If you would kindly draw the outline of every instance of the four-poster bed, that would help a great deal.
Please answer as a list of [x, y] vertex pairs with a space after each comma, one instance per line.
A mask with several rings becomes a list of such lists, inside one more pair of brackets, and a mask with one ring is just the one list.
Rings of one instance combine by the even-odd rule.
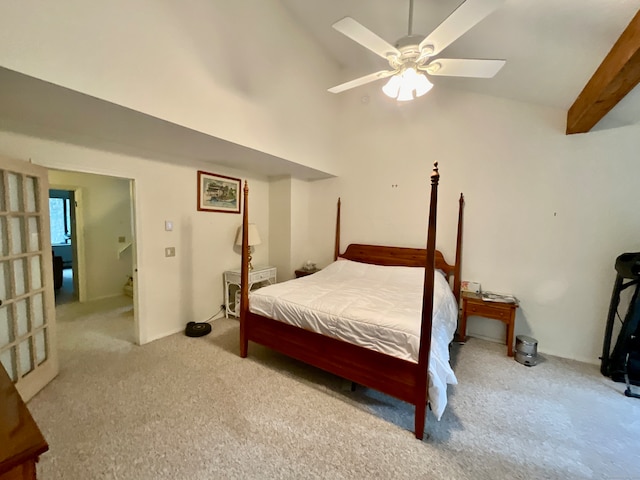
[[[420, 315], [420, 304], [411, 320], [416, 330], [415, 358], [402, 358], [386, 353], [384, 349], [372, 349], [299, 326], [283, 322], [288, 321], [276, 315], [266, 316], [256, 312], [274, 311], [268, 307], [261, 310], [256, 297], [257, 306], [249, 305], [247, 242], [248, 208], [248, 187], [245, 181], [244, 194], [243, 235], [240, 313], [240, 357], [247, 357], [249, 340], [260, 344], [359, 384], [382, 392], [407, 402], [415, 406], [415, 435], [419, 440], [423, 438], [429, 387], [429, 358], [432, 345], [432, 335], [434, 308], [434, 286], [445, 283], [453, 306], [448, 308], [455, 328], [460, 290], [461, 247], [463, 196], [460, 195], [455, 266], [448, 264], [441, 252], [435, 250], [437, 195], [439, 177], [437, 163], [431, 176], [431, 190], [427, 245], [426, 249], [350, 244], [343, 254], [339, 254], [340, 240], [340, 200], [338, 206], [336, 233], [334, 270], [341, 270], [355, 262], [364, 268], [400, 267], [393, 270], [408, 270], [421, 276], [421, 269], [406, 269], [402, 267], [424, 267], [424, 282], [421, 289], [419, 276], [413, 283], [418, 285], [422, 298], [420, 328], [416, 328]], [[310, 282], [311, 277], [322, 276], [324, 271], [305, 278], [291, 281], [298, 287]], [[447, 283], [453, 275], [453, 296]], [[437, 270], [441, 270], [445, 278], [436, 278]], [[446, 367], [450, 369], [446, 352]], [[256, 291], [272, 289], [277, 285]]]

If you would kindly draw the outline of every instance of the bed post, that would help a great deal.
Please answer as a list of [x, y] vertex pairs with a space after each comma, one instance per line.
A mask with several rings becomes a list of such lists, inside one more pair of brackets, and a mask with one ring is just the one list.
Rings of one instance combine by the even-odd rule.
[[247, 356], [248, 346], [247, 327], [246, 323], [248, 310], [248, 292], [249, 288], [248, 283], [249, 263], [248, 258], [249, 254], [248, 235], [248, 184], [245, 179], [244, 192], [244, 204], [242, 228], [242, 246], [241, 279], [240, 321], [240, 355], [243, 359]]
[[424, 285], [422, 318], [418, 368], [418, 374], [415, 403], [415, 436], [418, 440], [424, 437], [424, 426], [426, 418], [426, 406], [428, 398], [428, 368], [431, 343], [435, 262], [436, 224], [438, 187], [439, 177], [437, 161], [435, 162], [433, 171], [431, 175], [431, 193], [429, 214]]
[[461, 282], [461, 264], [462, 242], [463, 211], [464, 205], [464, 196], [461, 192], [459, 202], [459, 210], [458, 219], [457, 238], [455, 260], [453, 291], [455, 297], [458, 303], [460, 302]]
[[340, 253], [340, 218], [341, 200], [342, 199], [338, 198], [337, 207], [336, 227], [335, 236], [334, 260], [335, 261], [337, 260]]

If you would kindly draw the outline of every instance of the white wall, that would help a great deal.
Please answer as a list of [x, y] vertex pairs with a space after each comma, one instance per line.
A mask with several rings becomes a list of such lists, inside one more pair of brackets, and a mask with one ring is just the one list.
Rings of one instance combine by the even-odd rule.
[[323, 171], [332, 172], [337, 168], [333, 147], [337, 98], [325, 90], [338, 79], [338, 69], [301, 29], [277, 0], [191, 0], [180, 2], [169, 0], [115, 0], [108, 2], [87, 2], [83, 0], [62, 0], [51, 2], [26, 0], [0, 3], [0, 66], [16, 71], [205, 133]]
[[310, 212], [309, 195], [310, 189], [308, 182], [287, 177], [270, 180], [270, 229], [271, 233], [270, 256], [270, 263], [278, 268], [278, 282], [294, 278], [294, 271], [302, 266], [310, 257], [308, 256], [311, 251], [309, 223], [313, 220], [309, 218]]
[[[539, 340], [539, 351], [596, 363], [601, 350], [606, 315], [615, 274], [613, 266], [617, 254], [640, 250], [640, 218], [637, 214], [637, 179], [640, 175], [640, 127], [629, 127], [574, 136], [564, 136], [566, 112], [436, 87], [419, 101], [399, 106], [387, 101], [376, 86], [343, 96], [343, 174], [340, 178], [312, 183], [311, 216], [319, 220], [311, 225], [319, 259], [325, 263], [331, 260], [336, 196], [342, 196], [342, 250], [351, 242], [415, 246], [425, 246], [430, 172], [434, 161], [439, 161], [441, 176], [438, 225], [438, 247], [453, 261], [459, 193], [464, 191], [466, 199], [463, 260], [463, 279], [480, 281], [484, 289], [515, 294], [522, 302], [517, 315], [516, 334], [529, 334]], [[468, 333], [504, 339], [504, 326], [491, 320], [471, 318]], [[371, 102], [362, 104], [359, 96], [369, 94]]]
[[122, 288], [128, 278], [132, 273], [133, 257], [130, 249], [119, 255], [119, 250], [123, 245], [118, 241], [121, 236], [125, 238], [125, 242], [132, 242], [131, 203], [129, 181], [121, 178], [55, 170], [51, 169], [49, 173], [49, 183], [53, 188], [82, 189], [82, 204], [79, 210], [82, 215], [83, 232], [76, 232], [76, 236], [82, 236], [85, 255], [85, 271], [86, 299], [91, 300], [124, 294]]
[[295, 270], [301, 268], [307, 260], [315, 261], [311, 255], [310, 238], [311, 233], [309, 227], [313, 220], [310, 216], [310, 183], [292, 178], [291, 187], [291, 249], [290, 254], [291, 266], [288, 272], [288, 278], [293, 278]]
[[[253, 200], [251, 212], [252, 220], [260, 225], [264, 248], [257, 249], [254, 256], [256, 263], [266, 264], [268, 259], [269, 239], [268, 181], [246, 173], [197, 162], [176, 165], [140, 158], [109, 153], [0, 131], [0, 154], [17, 159], [30, 160], [45, 167], [129, 178], [135, 180], [136, 230], [138, 271], [136, 281], [138, 287], [137, 312], [140, 322], [140, 342], [144, 343], [184, 329], [187, 321], [205, 321], [218, 310], [223, 300], [222, 271], [240, 266], [240, 254], [234, 247], [236, 229], [241, 223], [241, 216], [237, 214], [205, 212], [196, 211], [197, 184], [196, 171], [202, 169], [238, 178], [248, 179]], [[176, 247], [176, 257], [164, 258], [164, 248], [170, 246]], [[174, 229], [171, 233], [164, 230], [165, 219], [174, 221]]]
[[291, 278], [287, 273], [291, 268], [290, 260], [291, 242], [291, 177], [271, 179], [269, 193], [269, 209], [270, 213], [269, 222], [270, 237], [269, 258], [270, 265], [277, 267], [278, 274], [277, 277], [279, 282]]

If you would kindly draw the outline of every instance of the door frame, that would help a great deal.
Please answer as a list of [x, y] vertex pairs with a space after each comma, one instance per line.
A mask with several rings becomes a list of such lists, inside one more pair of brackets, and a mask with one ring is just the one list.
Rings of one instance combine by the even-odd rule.
[[142, 336], [141, 332], [142, 326], [140, 319], [139, 296], [139, 291], [138, 286], [139, 282], [138, 271], [138, 234], [137, 227], [138, 221], [136, 195], [136, 180], [129, 177], [129, 190], [131, 214], [131, 230], [132, 236], [131, 240], [132, 266], [133, 288], [134, 332], [134, 341], [136, 345], [141, 345], [141, 340]]

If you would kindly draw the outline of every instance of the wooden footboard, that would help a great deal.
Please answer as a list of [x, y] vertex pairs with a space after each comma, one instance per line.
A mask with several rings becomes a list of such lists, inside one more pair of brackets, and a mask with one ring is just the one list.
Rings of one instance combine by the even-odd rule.
[[[378, 390], [410, 403], [414, 403], [418, 372], [418, 364], [393, 357], [346, 342], [342, 341], [249, 312], [248, 317], [251, 328], [250, 340], [285, 354], [291, 357], [357, 383]], [[370, 369], [375, 364], [375, 370]]]
[[[437, 200], [439, 176], [436, 164], [431, 177], [431, 192], [429, 222], [426, 249], [418, 249], [354, 244], [349, 246], [341, 257], [357, 261], [382, 265], [400, 265], [425, 267], [425, 273], [420, 346], [418, 363], [400, 359], [249, 312], [248, 293], [248, 207], [248, 187], [245, 181], [244, 190], [243, 234], [240, 315], [240, 356], [246, 358], [248, 351], [248, 342], [252, 341], [367, 387], [375, 389], [409, 403], [415, 405], [415, 437], [423, 439], [428, 395], [428, 369], [432, 325], [434, 274], [436, 267], [454, 278], [454, 294], [459, 300], [459, 287], [463, 198], [461, 194], [455, 266], [448, 264], [441, 253], [435, 249]], [[340, 200], [338, 202], [335, 251], [339, 255]]]
[[249, 340], [272, 349], [303, 362], [359, 384], [377, 390], [414, 405], [416, 409], [414, 430], [416, 438], [423, 439], [427, 400], [426, 385], [427, 372], [419, 364], [400, 359], [371, 350], [249, 312], [244, 317], [246, 337], [245, 344], [240, 346], [246, 355]]

